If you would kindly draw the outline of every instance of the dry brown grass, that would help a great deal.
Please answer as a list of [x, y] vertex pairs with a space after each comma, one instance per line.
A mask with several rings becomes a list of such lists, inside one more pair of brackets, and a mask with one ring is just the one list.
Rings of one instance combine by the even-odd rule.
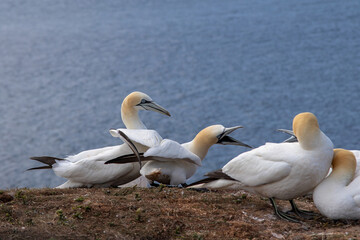
[[[315, 220], [305, 220], [300, 224], [283, 221], [274, 216], [272, 208], [268, 200], [244, 192], [222, 191], [216, 191], [201, 193], [189, 189], [166, 188], [160, 188], [142, 189], [138, 188], [112, 189], [23, 189], [4, 191], [0, 191], [0, 239], [360, 239], [360, 230], [359, 221], [334, 221], [321, 217]], [[297, 201], [299, 207], [316, 211], [311, 200], [307, 198], [302, 198]], [[278, 201], [283, 209], [289, 208], [288, 202], [282, 202]]]

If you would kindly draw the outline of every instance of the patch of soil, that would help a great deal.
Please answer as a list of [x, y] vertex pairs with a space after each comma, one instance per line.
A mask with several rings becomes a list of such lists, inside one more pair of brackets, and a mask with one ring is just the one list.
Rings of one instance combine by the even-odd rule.
[[13, 200], [13, 197], [12, 196], [7, 194], [3, 192], [0, 192], [0, 203], [4, 203], [9, 202]]
[[[0, 202], [0, 239], [145, 239], [270, 239], [360, 239], [360, 221], [333, 221], [320, 216], [311, 220], [304, 220], [300, 223], [292, 223], [277, 218], [268, 199], [240, 191], [220, 191], [202, 192], [186, 189], [160, 187], [147, 189], [136, 188], [108, 189], [25, 189], [2, 191], [1, 195], [13, 197], [10, 201]], [[317, 212], [310, 198], [300, 198], [295, 201], [300, 208]], [[290, 210], [290, 204], [286, 201], [277, 201], [281, 209]]]

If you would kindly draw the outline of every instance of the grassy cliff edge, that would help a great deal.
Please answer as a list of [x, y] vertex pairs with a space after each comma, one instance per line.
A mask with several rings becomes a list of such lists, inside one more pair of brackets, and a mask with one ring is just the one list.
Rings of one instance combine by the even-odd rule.
[[[0, 239], [360, 239], [360, 221], [331, 220], [321, 217], [311, 220], [305, 220], [300, 224], [283, 221], [274, 216], [269, 200], [241, 191], [221, 191], [199, 192], [187, 189], [171, 188], [164, 187], [145, 189], [135, 188], [111, 189], [26, 189], [0, 190]], [[316, 211], [311, 198], [301, 198], [296, 201], [300, 208]], [[278, 201], [282, 209], [290, 208], [288, 201]]]

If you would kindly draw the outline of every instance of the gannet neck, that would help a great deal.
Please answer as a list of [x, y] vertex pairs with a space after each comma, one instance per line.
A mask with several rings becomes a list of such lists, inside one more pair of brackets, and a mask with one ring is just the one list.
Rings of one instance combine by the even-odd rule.
[[189, 145], [189, 150], [196, 155], [202, 160], [206, 157], [208, 151], [211, 146], [208, 146], [204, 144], [199, 144], [199, 142], [192, 140], [194, 141], [189, 142], [188, 147]]
[[121, 114], [122, 120], [127, 129], [146, 129], [146, 127], [140, 119], [138, 112], [138, 110], [133, 107], [128, 107], [127, 105], [125, 108], [123, 103], [121, 110]]
[[299, 143], [303, 149], [307, 150], [311, 150], [319, 146], [319, 144], [322, 144], [322, 139], [323, 135], [319, 127], [319, 125], [317, 119], [314, 114], [313, 114], [309, 112], [304, 112], [306, 113], [301, 113], [296, 116], [295, 117], [293, 121], [293, 129], [294, 133], [297, 138]]
[[125, 125], [127, 129], [146, 129], [146, 127], [140, 119], [139, 116], [138, 111], [139, 111], [137, 107], [136, 106], [138, 103], [142, 93], [138, 92], [134, 92], [130, 94], [123, 100], [123, 102], [121, 108], [121, 114], [122, 120]]
[[333, 167], [331, 174], [327, 177], [327, 181], [335, 182], [338, 184], [343, 186], [347, 186], [352, 180], [355, 174], [356, 166], [356, 160], [355, 155], [351, 152], [347, 150], [343, 149], [335, 149], [334, 151], [334, 155], [332, 163]]
[[[189, 150], [198, 156], [202, 160], [204, 159], [207, 154], [208, 151], [211, 146], [217, 143], [218, 139], [216, 137], [219, 132], [216, 132], [217, 128], [221, 125], [213, 125], [206, 128], [199, 132], [191, 142], [189, 146]], [[222, 125], [220, 129], [223, 129]]]

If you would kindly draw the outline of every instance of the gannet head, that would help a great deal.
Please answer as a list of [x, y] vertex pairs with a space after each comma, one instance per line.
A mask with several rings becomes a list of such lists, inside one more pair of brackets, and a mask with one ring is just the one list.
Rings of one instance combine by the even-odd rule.
[[252, 147], [244, 143], [229, 136], [228, 135], [237, 129], [242, 128], [242, 126], [238, 126], [226, 128], [222, 125], [212, 125], [207, 127], [199, 132], [193, 140], [192, 143], [191, 151], [202, 159], [206, 156], [208, 150], [211, 146], [215, 144], [230, 145], [237, 145], [252, 148]]
[[352, 180], [355, 174], [356, 167], [356, 163], [357, 164], [355, 155], [350, 151], [343, 149], [334, 149], [334, 153], [332, 162], [333, 172], [335, 174], [339, 174], [342, 176], [346, 176], [347, 180], [350, 181]]
[[170, 116], [170, 113], [165, 109], [153, 101], [147, 94], [140, 92], [132, 92], [124, 99], [121, 108], [121, 116], [126, 128], [131, 129], [146, 129], [145, 125], [143, 124], [138, 115], [138, 110], [145, 110], [154, 111], [165, 115]]
[[153, 111], [169, 116], [171, 116], [169, 112], [167, 110], [156, 103], [146, 94], [141, 92], [136, 91], [131, 93], [123, 100], [122, 108], [133, 108], [137, 110], [148, 110]]
[[210, 145], [216, 144], [229, 145], [238, 145], [248, 147], [252, 148], [249, 145], [245, 144], [240, 141], [233, 138], [229, 136], [228, 135], [237, 129], [242, 128], [244, 128], [242, 126], [238, 126], [227, 128], [226, 128], [222, 125], [212, 125], [200, 131], [195, 138], [198, 141], [200, 141], [204, 143], [208, 143]]
[[309, 112], [305, 112], [303, 113], [297, 114], [293, 120], [293, 131], [301, 146], [305, 149], [311, 149], [317, 146], [318, 137], [321, 132], [317, 119], [315, 115]]

